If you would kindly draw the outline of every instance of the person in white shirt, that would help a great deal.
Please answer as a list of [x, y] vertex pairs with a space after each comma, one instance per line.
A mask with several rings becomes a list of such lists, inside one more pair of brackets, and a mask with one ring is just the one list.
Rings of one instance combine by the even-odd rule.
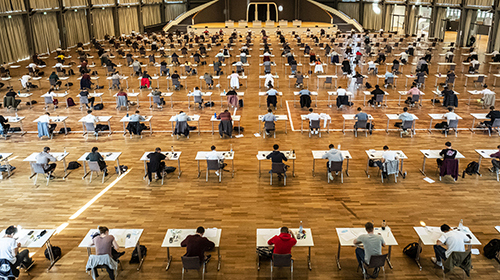
[[194, 97], [194, 102], [199, 104], [199, 108], [201, 109], [202, 108], [203, 100], [202, 95], [203, 95], [199, 87], [195, 87], [194, 91], [190, 94]]
[[[471, 236], [461, 231], [457, 230], [452, 230], [449, 225], [443, 224], [440, 228], [443, 233], [434, 246], [435, 256], [431, 258], [431, 261], [438, 266], [442, 266], [442, 262], [449, 258], [452, 252], [465, 252], [465, 242], [470, 242]], [[446, 244], [447, 250], [442, 246]]]
[[483, 106], [486, 107], [494, 106], [495, 104], [495, 99], [496, 101], [495, 94], [496, 96], [495, 92], [491, 91], [485, 83], [483, 86], [483, 90], [480, 92], [483, 96]]
[[[207, 155], [206, 153], [206, 159], [209, 160], [219, 160], [219, 165], [220, 163], [222, 169], [224, 166], [223, 159], [224, 161], [224, 156], [216, 151], [216, 148], [213, 144], [211, 147], [211, 153], [210, 151]], [[219, 174], [218, 170], [214, 172], [218, 177], [219, 175]]]
[[368, 64], [368, 71], [366, 72], [370, 73], [368, 72], [373, 71], [373, 74], [377, 74], [377, 72], [378, 72], [374, 61], [369, 61]]
[[337, 90], [337, 96], [343, 96], [347, 95], [347, 91], [340, 86], [339, 86]]
[[92, 110], [87, 110], [87, 114], [84, 118], [84, 122], [87, 123], [92, 123], [96, 124], [99, 120], [97, 117], [92, 114]]
[[476, 59], [474, 57], [470, 63], [470, 67], [469, 72], [474, 73], [478, 70], [477, 69], [476, 67], [479, 67], [480, 62]]
[[237, 72], [236, 74], [235, 71], [232, 71], [232, 74], [230, 76], [230, 87], [234, 89], [239, 89], [240, 84], [239, 80], [239, 76]]
[[[320, 120], [320, 115], [316, 113], [314, 113], [312, 108], [309, 109], [309, 114], [304, 117], [310, 121], [309, 123], [310, 127], [313, 120], [316, 121], [316, 120]], [[319, 128], [310, 128], [313, 134], [319, 134]]]
[[267, 88], [271, 88], [274, 87], [274, 78], [272, 74], [271, 73], [267, 73], [265, 76], [265, 81], [264, 83]]
[[23, 88], [26, 89], [27, 89], [30, 83], [31, 82], [29, 82], [32, 77], [28, 74], [21, 76], [21, 83]]
[[9, 261], [11, 268], [16, 275], [20, 274], [17, 269], [20, 265], [28, 271], [30, 269], [33, 262], [29, 255], [29, 250], [25, 249], [26, 250], [18, 251], [21, 245], [14, 237], [18, 230], [16, 226], [10, 226], [5, 230], [5, 234], [0, 240], [0, 259], [5, 259]]
[[36, 75], [38, 73], [37, 64], [36, 64], [33, 62], [31, 62], [28, 66], [28, 68], [32, 69], [31, 70], [30, 72]]
[[453, 107], [448, 107], [448, 111], [450, 112], [443, 114], [444, 118], [446, 118], [447, 122], [447, 124], [449, 124], [451, 120], [458, 120], [459, 118], [459, 117], [455, 112], [454, 114], [454, 110]]
[[66, 68], [65, 70], [63, 66], [64, 66], [61, 62], [57, 62], [59, 63], [56, 63], [54, 67], [56, 68], [57, 72], [62, 72], [65, 76], [66, 74]]
[[225, 60], [224, 54], [222, 49], [221, 51], [214, 56], [217, 58], [218, 58], [219, 62], [224, 62]]
[[400, 53], [401, 61], [404, 65], [405, 64], [408, 62], [408, 53], [405, 51], [404, 51]]
[[449, 50], [445, 53], [446, 62], [452, 62], [450, 59], [450, 57], [454, 55], [454, 53]]
[[393, 161], [398, 159], [397, 153], [393, 151], [391, 151], [387, 145], [383, 147], [382, 159], [374, 161], [374, 164], [378, 166], [382, 172], [383, 173], [383, 177], [386, 178], [387, 176], [386, 172], [384, 171], [383, 164], [384, 163], [387, 161]]

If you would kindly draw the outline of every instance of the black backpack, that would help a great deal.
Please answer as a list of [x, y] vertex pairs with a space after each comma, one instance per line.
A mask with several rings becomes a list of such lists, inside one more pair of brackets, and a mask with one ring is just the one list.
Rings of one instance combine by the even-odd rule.
[[[128, 166], [120, 165], [121, 173], [123, 173], [127, 171], [128, 170]], [[119, 174], [118, 169], [118, 167], [115, 167], [115, 170], [116, 174]]]
[[94, 110], [102, 110], [104, 106], [103, 107], [103, 103], [100, 103], [93, 106]]
[[477, 162], [473, 161], [469, 163], [466, 168], [463, 172], [462, 177], [463, 179], [465, 176], [465, 174], [472, 175], [476, 174], [480, 175], [479, 170], [479, 164]]
[[[139, 263], [140, 261], [139, 256], [137, 251], [137, 247], [136, 247], [133, 252], [131, 258], [132, 259], [128, 262], [131, 264], [135, 263]], [[143, 258], [145, 257], [147, 253], [147, 249], [144, 245], [140, 245], [141, 255], [142, 259]]]
[[66, 130], [63, 126], [61, 129], [60, 127], [59, 134], [65, 134], [71, 132], [71, 128], [69, 127], [66, 128]]
[[[417, 255], [417, 251], [419, 247], [418, 243], [414, 242], [409, 244], [403, 249], [403, 253], [409, 257], [413, 259], [415, 259]], [[422, 252], [422, 248], [420, 246], [420, 253]]]
[[483, 250], [484, 256], [490, 259], [496, 258], [497, 255], [500, 250], [500, 239], [491, 239], [483, 248]]
[[238, 101], [239, 105], [239, 107], [244, 107], [243, 99], [239, 99]]
[[[55, 260], [59, 259], [62, 255], [62, 252], [60, 247], [56, 246], [52, 246], [52, 253], [54, 260]], [[49, 261], [50, 259], [48, 248], [47, 248], [44, 253], [45, 256]]]
[[67, 169], [69, 170], [73, 170], [78, 168], [81, 167], [81, 164], [76, 161], [72, 161], [70, 162], [69, 163]]

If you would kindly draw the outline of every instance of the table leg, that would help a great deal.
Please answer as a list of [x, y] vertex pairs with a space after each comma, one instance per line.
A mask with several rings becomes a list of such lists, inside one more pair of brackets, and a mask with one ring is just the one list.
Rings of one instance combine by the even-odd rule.
[[85, 179], [88, 174], [89, 174], [86, 169], [86, 161], [83, 161], [82, 164], [84, 172], [84, 177], [83, 175], [82, 180]]
[[308, 255], [307, 257], [308, 261], [308, 266], [309, 270], [312, 270], [311, 257], [311, 246], [309, 246]]
[[295, 177], [295, 158], [293, 161], [293, 165], [292, 176]]
[[140, 261], [139, 262], [139, 266], [138, 264], [137, 270], [140, 270], [142, 266], [145, 256], [142, 256], [140, 248], [140, 242], [138, 241], [136, 245], [136, 248], [138, 255]]
[[421, 272], [422, 268], [422, 267], [419, 261], [420, 259], [420, 253], [422, 246], [422, 242], [420, 238], [418, 244], [418, 245], [416, 253], [415, 261]]
[[121, 168], [120, 167], [119, 158], [117, 158], [116, 163], [118, 168], [118, 172], [119, 174], [117, 175], [121, 176], [122, 174]]
[[369, 166], [369, 156], [367, 159], [367, 163], [365, 172], [368, 178], [370, 178], [370, 176], [368, 172]]
[[171, 136], [174, 136], [174, 123], [172, 120], [171, 124], [172, 128], [172, 132]]
[[212, 123], [212, 135], [214, 135], [214, 121], [210, 122]]
[[420, 170], [421, 173], [425, 176], [426, 176], [425, 171], [426, 156], [424, 154], [423, 158], [423, 162], [422, 167]]
[[124, 131], [123, 135], [125, 136], [126, 135], [126, 131], [125, 122], [123, 122], [123, 131]]
[[217, 270], [220, 271], [221, 264], [221, 260], [220, 247], [217, 248], [218, 252], [218, 263]]
[[303, 132], [303, 119], [301, 119], [301, 135]]
[[256, 263], [257, 269], [259, 272], [260, 268], [260, 258], [258, 252], [256, 255]]
[[390, 260], [391, 256], [392, 246], [389, 246], [387, 260], [387, 262], [390, 268], [393, 269], [393, 268], [392, 264]]
[[465, 85], [463, 86], [467, 87], [467, 85], [468, 77], [466, 75]]
[[232, 178], [234, 178], [234, 158], [230, 161], [232, 161]]
[[401, 103], [401, 94], [399, 94], [399, 97], [398, 106], [402, 106], [400, 105]]
[[312, 174], [314, 178], [315, 175], [315, 160], [313, 156], [313, 163]]
[[63, 179], [67, 179], [66, 178], [69, 174], [67, 172], [67, 166], [65, 158], [63, 160], [64, 174], [65, 174], [63, 178]]
[[65, 130], [65, 135], [69, 134], [68, 133], [66, 123], [67, 122], [63, 121], [63, 125]]
[[47, 250], [49, 255], [50, 264], [46, 271], [48, 271], [53, 267], [55, 263], [59, 258], [55, 259], [52, 251], [52, 247], [50, 243], [50, 240], [48, 240], [45, 245], [46, 245]]
[[433, 119], [431, 118], [429, 130], [429, 133], [432, 134], [432, 125]]
[[406, 175], [405, 176], [405, 172], [403, 172], [404, 163], [404, 159], [401, 159], [400, 168], [399, 172], [403, 178], [404, 179]]
[[472, 131], [470, 132], [476, 133], [474, 132], [474, 128], [475, 120], [477, 118], [473, 118], [473, 121], [472, 126], [470, 130]]
[[168, 246], [167, 248], [167, 263], [166, 270], [168, 271], [169, 268], [172, 260], [172, 256], [170, 255], [170, 251]]
[[341, 245], [339, 241], [338, 250], [337, 256], [336, 260], [338, 269], [341, 270], [340, 259]]
[[180, 158], [178, 158], [178, 180], [180, 178], [182, 171], [181, 172]]
[[343, 121], [343, 126], [342, 131], [345, 136], [345, 118]]
[[346, 167], [346, 171], [345, 172], [348, 177], [349, 175], [348, 171], [349, 165], [349, 158], [347, 158]]
[[200, 162], [198, 159], [197, 163], [198, 169], [198, 178], [199, 178], [201, 174], [200, 167]]
[[387, 121], [386, 133], [388, 133], [389, 125], [390, 121], [389, 117]]
[[198, 118], [198, 134], [199, 136], [201, 132], [200, 128], [201, 129], [200, 125], [200, 121]]
[[151, 118], [149, 122], [150, 126], [150, 135], [152, 135], [153, 131], [152, 127], [152, 123]]

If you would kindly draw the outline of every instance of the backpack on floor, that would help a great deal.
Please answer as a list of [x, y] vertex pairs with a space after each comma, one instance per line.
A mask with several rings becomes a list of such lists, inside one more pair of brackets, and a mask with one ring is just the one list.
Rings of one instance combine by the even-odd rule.
[[[131, 264], [135, 263], [139, 263], [140, 261], [137, 249], [137, 247], [136, 247], [133, 252], [131, 258], [132, 259], [128, 262]], [[141, 255], [141, 257], [145, 257], [147, 253], [147, 249], [144, 245], [140, 245]]]
[[[59, 259], [62, 255], [62, 252], [60, 247], [56, 246], [52, 246], [52, 253], [54, 260], [55, 260]], [[47, 248], [44, 253], [45, 256], [49, 261], [50, 259], [48, 248]]]
[[500, 250], [500, 239], [491, 239], [483, 248], [483, 250], [484, 256], [490, 259], [496, 258], [497, 255]]
[[75, 102], [74, 102], [73, 98], [69, 97], [67, 99], [67, 103], [68, 107], [75, 106]]
[[167, 174], [170, 173], [171, 173], [175, 172], [176, 168], [177, 167], [170, 166], [166, 166], [165, 169], [164, 169]]
[[99, 103], [99, 104], [94, 105], [93, 109], [96, 110], [102, 110], [104, 106], [103, 107], [103, 103]]
[[243, 99], [239, 99], [238, 102], [239, 107], [244, 107], [244, 104]]
[[[128, 169], [128, 167], [123, 165], [120, 165], [120, 169], [122, 173], [126, 172]], [[119, 174], [118, 169], [118, 167], [115, 167], [115, 170], [116, 174]]]
[[69, 170], [73, 170], [78, 168], [81, 167], [81, 164], [76, 161], [72, 161], [70, 162], [69, 163], [67, 169]]
[[60, 127], [59, 134], [65, 134], [71, 132], [71, 128], [69, 127], [66, 128], [66, 130], [63, 126], [61, 129]]
[[[409, 244], [403, 249], [403, 253], [409, 257], [413, 259], [415, 259], [416, 258], [419, 246], [418, 243], [414, 242]], [[422, 249], [420, 246], [420, 254], [422, 250]]]
[[463, 172], [462, 177], [463, 179], [465, 176], [465, 174], [472, 175], [476, 174], [480, 175], [479, 170], [479, 164], [477, 162], [473, 161], [469, 163], [466, 168]]

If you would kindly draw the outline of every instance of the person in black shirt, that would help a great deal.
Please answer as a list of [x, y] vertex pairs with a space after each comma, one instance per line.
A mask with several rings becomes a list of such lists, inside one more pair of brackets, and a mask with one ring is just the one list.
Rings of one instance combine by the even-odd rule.
[[4, 134], [8, 134], [7, 133], [10, 127], [10, 124], [6, 123], [9, 121], [3, 117], [4, 116], [0, 115], [0, 124], [3, 128]]
[[438, 166], [440, 167], [445, 159], [455, 159], [457, 152], [456, 150], [452, 149], [452, 145], [451, 142], [446, 142], [445, 144], [446, 148], [440, 151], [439, 155], [443, 157], [442, 159], [438, 158], [439, 159], [436, 159]]
[[[83, 88], [81, 92], [80, 91], [80, 96], [86, 96], [88, 100], [88, 103], [85, 104], [87, 108], [88, 109], [92, 109], [94, 107], [95, 97], [90, 97], [89, 93], [87, 88]], [[89, 104], [90, 102], [90, 106], [89, 108]]]
[[[379, 85], [375, 85], [375, 91], [374, 89], [371, 93], [373, 96], [370, 101], [369, 103], [371, 103], [373, 107], [374, 106], [376, 101], [377, 95], [385, 95], [385, 93], [384, 91], [380, 89]], [[382, 106], [381, 105], [379, 101], [378, 103], [378, 107]]]
[[490, 121], [486, 121], [485, 120], [484, 125], [486, 125], [490, 131], [491, 132], [492, 132], [492, 128], [491, 127], [496, 119], [500, 119], [500, 111], [497, 110], [496, 111], [494, 106], [492, 106], [490, 107], [490, 111], [486, 116], [486, 118], [490, 118]]
[[[286, 156], [281, 152], [279, 150], [279, 146], [278, 144], [274, 144], [273, 147], [274, 151], [270, 153], [270, 154], [266, 156], [266, 159], [271, 159], [272, 163], [283, 163], [283, 161], [287, 161], [288, 160]], [[278, 173], [278, 178], [280, 181], [283, 177], [284, 176], [280, 173]], [[285, 170], [287, 166], [285, 164]]]
[[147, 159], [148, 157], [150, 161], [148, 164], [148, 168], [147, 175], [150, 183], [152, 180], [152, 171], [155, 171], [158, 177], [158, 179], [162, 179], [162, 173], [165, 168], [165, 162], [162, 160], [165, 160], [166, 156], [165, 155], [161, 153], [161, 148], [157, 147], [154, 153], [151, 153], [147, 155]]

